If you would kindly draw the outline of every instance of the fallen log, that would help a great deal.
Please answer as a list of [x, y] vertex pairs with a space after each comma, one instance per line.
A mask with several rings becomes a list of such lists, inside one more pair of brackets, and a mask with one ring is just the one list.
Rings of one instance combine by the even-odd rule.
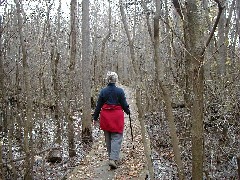
[[[46, 152], [51, 150], [55, 150], [58, 149], [59, 151], [60, 147], [50, 147], [48, 148], [47, 148], [39, 152], [34, 153], [33, 157], [34, 156], [39, 155]], [[12, 160], [13, 161], [11, 162], [15, 162], [23, 160], [27, 157], [25, 156], [21, 156], [23, 157], [20, 157], [16, 159]], [[6, 161], [4, 162], [3, 160], [3, 164], [9, 164], [11, 161]]]

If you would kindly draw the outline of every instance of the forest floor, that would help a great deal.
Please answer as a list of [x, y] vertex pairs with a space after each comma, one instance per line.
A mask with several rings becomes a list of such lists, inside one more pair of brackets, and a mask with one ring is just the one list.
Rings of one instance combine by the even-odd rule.
[[107, 151], [105, 145], [104, 136], [102, 130], [99, 134], [99, 138], [98, 136], [95, 140], [92, 149], [89, 154], [86, 155], [80, 163], [67, 177], [68, 180], [81, 180], [79, 179], [103, 180], [112, 179], [110, 180], [140, 179], [145, 179], [147, 174], [146, 166], [146, 162], [145, 158], [143, 145], [141, 137], [139, 120], [138, 122], [137, 117], [138, 117], [134, 93], [130, 88], [121, 86], [124, 90], [126, 94], [127, 100], [130, 105], [131, 113], [132, 124], [133, 126], [134, 142], [132, 142], [129, 121], [129, 117], [125, 116], [125, 123], [124, 136], [121, 150], [120, 159], [120, 163], [119, 167], [115, 170], [111, 170], [108, 164], [108, 160]]
[[[125, 180], [130, 179], [145, 180], [148, 173], [142, 140], [141, 131], [135, 99], [135, 93], [130, 87], [119, 86], [123, 88], [126, 94], [127, 100], [130, 105], [134, 140], [132, 143], [131, 135], [129, 117], [125, 115], [125, 126], [123, 142], [120, 156], [121, 160], [119, 168], [115, 170], [110, 170], [104, 138], [103, 132], [97, 127], [93, 128], [93, 136], [94, 140], [93, 144], [86, 147], [81, 142], [81, 115], [77, 113], [74, 117], [75, 136], [76, 136], [75, 142], [77, 156], [69, 158], [68, 153], [67, 126], [63, 124], [63, 129], [61, 151], [62, 161], [58, 163], [51, 163], [47, 161], [48, 152], [52, 147], [52, 142], [54, 142], [54, 136], [55, 124], [51, 116], [44, 118], [42, 130], [43, 136], [38, 134], [41, 121], [36, 122], [34, 128], [34, 151], [35, 152], [33, 170], [33, 179], [44, 180], [64, 180], [62, 179], [75, 180], [85, 179], [94, 180]], [[205, 143], [205, 148], [204, 152], [205, 156], [204, 175], [204, 179], [238, 179], [238, 175], [237, 154], [239, 154], [240, 140], [240, 135], [239, 126], [240, 128], [239, 114], [234, 114], [234, 112], [229, 112], [225, 114], [216, 114], [216, 118], [207, 109], [205, 115], [204, 137]], [[144, 115], [146, 127], [151, 143], [151, 156], [153, 164], [155, 180], [174, 179], [178, 179], [177, 171], [177, 167], [174, 160], [174, 155], [169, 131], [168, 122], [164, 114], [164, 109], [155, 104], [156, 111], [152, 111]], [[175, 118], [176, 126], [186, 179], [191, 179], [191, 121], [189, 111], [185, 108], [175, 108], [173, 111]], [[3, 137], [3, 142], [2, 149], [4, 165], [4, 176], [6, 180], [14, 179], [13, 173], [11, 169], [15, 167], [17, 179], [23, 179], [24, 169], [24, 151], [19, 140], [14, 139], [12, 149], [14, 164], [8, 160], [9, 154], [9, 142], [7, 137]], [[206, 118], [213, 119], [211, 122]], [[2, 172], [0, 170], [0, 178]], [[37, 145], [42, 144], [42, 146]]]
[[[34, 143], [34, 151], [36, 155], [34, 155], [33, 174], [33, 179], [46, 179], [50, 180], [61, 179], [67, 179], [71, 180], [78, 179], [97, 179], [102, 180], [109, 179], [113, 180], [124, 179], [146, 179], [147, 173], [146, 161], [145, 157], [140, 127], [135, 99], [135, 93], [130, 87], [120, 86], [124, 89], [128, 103], [130, 104], [134, 140], [132, 143], [131, 135], [129, 117], [125, 115], [125, 124], [124, 135], [120, 157], [121, 158], [119, 168], [115, 170], [109, 170], [107, 152], [105, 145], [103, 132], [98, 128], [93, 128], [93, 134], [94, 144], [86, 147], [81, 142], [81, 117], [77, 112], [74, 116], [75, 140], [76, 153], [78, 154], [75, 157], [69, 158], [68, 153], [67, 126], [63, 125], [62, 128], [63, 132], [62, 137], [61, 151], [62, 161], [57, 163], [48, 162], [47, 158], [52, 147], [53, 148], [55, 124], [50, 115], [45, 117], [42, 122], [38, 121], [35, 123], [33, 132], [36, 132], [33, 137]], [[177, 179], [177, 173], [176, 166], [173, 159], [173, 153], [172, 148], [159, 149], [155, 147], [152, 147], [152, 158], [155, 175], [155, 179]], [[10, 168], [15, 167], [17, 179], [23, 179], [24, 171], [24, 152], [20, 142], [16, 139], [13, 140], [12, 152], [13, 154], [14, 163], [10, 163], [8, 159], [9, 147], [8, 137], [4, 137], [2, 149], [4, 165], [4, 175], [5, 179], [14, 179], [13, 173]], [[167, 126], [162, 126], [164, 130], [162, 130], [155, 132], [151, 125], [151, 120], [147, 119], [146, 123], [148, 123], [147, 127], [149, 132], [149, 137], [154, 140], [153, 143], [159, 142], [159, 139], [154, 139], [154, 134], [165, 139], [167, 138], [162, 135], [167, 133]], [[36, 133], [40, 131], [40, 123], [42, 123], [42, 136]], [[149, 115], [149, 119], [156, 119], [156, 116]], [[153, 126], [159, 127], [160, 122], [158, 124]]]
[[[94, 180], [125, 180], [129, 179], [146, 180], [148, 174], [144, 152], [139, 121], [138, 120], [138, 114], [135, 99], [135, 94], [131, 88], [123, 86], [121, 86], [125, 91], [127, 100], [130, 105], [133, 128], [134, 142], [131, 141], [131, 134], [129, 124], [129, 118], [125, 116], [125, 124], [124, 137], [121, 152], [121, 163], [118, 169], [114, 170], [109, 170], [107, 152], [105, 145], [103, 132], [95, 129], [94, 132], [98, 131], [98, 137], [95, 138], [92, 150], [83, 158], [76, 168], [68, 174], [67, 179], [70, 180], [89, 179]], [[239, 121], [227, 124], [228, 132], [226, 140], [222, 144], [223, 131], [219, 128], [218, 124], [222, 123], [221, 117], [213, 122], [205, 125], [205, 131], [204, 135], [205, 141], [205, 156], [204, 179], [237, 179], [237, 169], [236, 154], [239, 153], [240, 135], [238, 128], [239, 126]], [[154, 170], [155, 180], [173, 179], [178, 179], [177, 171], [177, 167], [175, 163], [173, 149], [171, 144], [168, 123], [161, 107], [158, 112], [152, 112], [148, 114], [145, 114], [144, 118], [151, 143], [152, 154], [151, 154]], [[177, 132], [180, 141], [180, 145], [186, 178], [191, 180], [191, 148], [190, 115], [186, 108], [178, 108], [173, 111], [175, 117]], [[230, 116], [223, 115], [223, 117], [234, 119], [234, 114]], [[135, 149], [132, 148], [134, 144]]]

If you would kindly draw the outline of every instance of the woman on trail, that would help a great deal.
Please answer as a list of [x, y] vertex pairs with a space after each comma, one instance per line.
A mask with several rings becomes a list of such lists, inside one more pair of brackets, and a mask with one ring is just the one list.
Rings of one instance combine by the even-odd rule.
[[129, 106], [126, 100], [124, 90], [116, 86], [116, 83], [118, 79], [118, 75], [114, 72], [108, 72], [106, 80], [108, 84], [107, 87], [103, 88], [100, 92], [98, 99], [96, 108], [94, 114], [94, 124], [98, 123], [98, 118], [100, 113], [100, 128], [104, 131], [105, 139], [106, 144], [109, 158], [109, 166], [114, 169], [116, 169], [118, 163], [120, 150], [123, 137], [124, 121], [124, 115], [123, 111], [129, 115], [130, 113]]

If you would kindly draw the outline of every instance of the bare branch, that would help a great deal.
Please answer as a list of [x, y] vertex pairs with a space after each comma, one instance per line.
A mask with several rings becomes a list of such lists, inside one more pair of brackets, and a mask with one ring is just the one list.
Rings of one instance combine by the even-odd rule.
[[149, 20], [150, 12], [148, 11], [150, 11], [147, 7], [146, 2], [145, 4], [144, 0], [141, 0], [142, 4], [142, 6], [144, 10], [146, 13], [147, 26], [150, 37], [152, 42], [154, 42], [154, 40], [153, 36], [152, 31]]
[[5, 1], [6, 0], [1, 0], [0, 2], [0, 6], [2, 6]]
[[204, 48], [201, 54], [202, 55], [205, 53], [206, 49], [208, 46], [213, 36], [219, 22], [220, 18], [221, 15], [224, 8], [221, 4], [219, 0], [214, 0], [218, 5], [218, 11], [219, 9], [217, 17], [214, 24], [213, 28], [211, 32]]
[[182, 19], [183, 19], [183, 15], [181, 9], [182, 9], [180, 4], [179, 1], [180, 0], [172, 0], [172, 2], [176, 10], [181, 18]]

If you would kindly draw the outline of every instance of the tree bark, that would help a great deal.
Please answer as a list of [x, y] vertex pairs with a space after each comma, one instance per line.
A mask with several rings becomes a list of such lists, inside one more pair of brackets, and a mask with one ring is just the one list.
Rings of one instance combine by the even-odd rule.
[[71, 24], [70, 43], [70, 51], [69, 66], [68, 87], [66, 88], [69, 88], [67, 93], [68, 95], [67, 115], [68, 127], [68, 140], [69, 156], [72, 157], [76, 155], [75, 145], [74, 140], [74, 119], [72, 118], [73, 114], [73, 111], [71, 106], [71, 102], [70, 102], [73, 97], [73, 90], [74, 86], [73, 85], [74, 73], [76, 62], [76, 20], [77, 14], [76, 16], [77, 1], [75, 0], [71, 0]]
[[179, 146], [179, 142], [176, 131], [176, 125], [175, 127], [173, 112], [171, 104], [171, 99], [169, 93], [168, 94], [169, 91], [166, 86], [164, 80], [164, 67], [163, 62], [160, 58], [160, 54], [159, 49], [160, 51], [159, 29], [159, 25], [160, 11], [159, 13], [160, 7], [160, 1], [156, 0], [156, 11], [154, 19], [154, 40], [153, 44], [154, 48], [154, 60], [156, 65], [156, 69], [155, 69], [158, 81], [163, 94], [164, 103], [166, 108], [165, 109], [165, 114], [167, 118], [169, 124], [170, 130], [171, 139], [175, 156], [175, 160], [178, 167], [179, 178], [181, 179], [185, 179], [182, 160], [181, 159], [181, 155]]
[[24, 179], [28, 180], [33, 179], [32, 174], [32, 169], [33, 165], [32, 162], [32, 158], [33, 158], [29, 148], [29, 136], [31, 141], [32, 137], [32, 130], [31, 132], [32, 126], [32, 103], [31, 94], [30, 81], [30, 77], [29, 68], [27, 60], [27, 54], [25, 42], [23, 32], [23, 25], [22, 21], [21, 10], [23, 11], [24, 10], [20, 8], [20, 4], [19, 0], [14, 0], [16, 5], [17, 11], [18, 27], [18, 31], [20, 39], [22, 54], [22, 55], [23, 77], [25, 89], [26, 109], [26, 119], [24, 127], [24, 150], [26, 154], [25, 165], [25, 170]]
[[104, 77], [103, 79], [103, 74], [105, 74], [106, 68], [109, 68], [110, 70], [110, 67], [107, 67], [107, 64], [105, 58], [105, 50], [106, 44], [111, 35], [111, 9], [110, 0], [109, 2], [109, 17], [108, 32], [104, 38], [103, 37], [101, 48], [100, 60], [101, 62], [101, 68], [99, 74], [102, 87], [103, 86], [105, 82], [103, 81]]
[[202, 41], [203, 33], [198, 29], [202, 29], [202, 25], [200, 12], [201, 12], [200, 6], [197, 1], [193, 0], [188, 0], [186, 6], [186, 21], [184, 21], [184, 34], [186, 46], [186, 72], [187, 92], [188, 90], [187, 99], [187, 104], [190, 109], [191, 114], [192, 124], [191, 132], [192, 136], [192, 179], [195, 180], [203, 179], [203, 155], [204, 151], [203, 130], [203, 78], [204, 80], [203, 71], [203, 62], [204, 58], [202, 53], [204, 48], [204, 46]]
[[221, 78], [225, 77], [226, 73], [226, 63], [227, 57], [226, 40], [226, 35], [228, 34], [225, 34], [226, 30], [225, 26], [226, 24], [226, 10], [225, 7], [219, 21], [218, 32], [218, 52], [219, 50], [218, 59], [218, 74], [220, 78]]
[[[59, 82], [58, 69], [58, 65], [60, 57], [60, 55], [56, 49], [52, 46], [51, 49], [51, 66], [53, 83], [54, 97], [54, 110], [53, 108], [54, 114], [54, 120], [56, 125], [55, 140], [55, 147], [59, 147], [60, 146], [62, 142], [61, 133], [61, 125], [59, 115], [60, 111], [59, 104], [60, 99], [59, 94]], [[62, 159], [61, 154], [61, 149], [54, 149], [49, 152], [48, 161], [51, 162], [60, 162]]]
[[[154, 28], [153, 33], [154, 31], [152, 42], [154, 48], [154, 52], [155, 70], [158, 82], [160, 86], [160, 88], [163, 94], [163, 98], [165, 107], [165, 114], [168, 121], [169, 126], [170, 130], [171, 140], [173, 147], [175, 157], [175, 161], [178, 167], [178, 172], [180, 180], [181, 179], [185, 179], [183, 164], [181, 158], [181, 154], [179, 146], [179, 141], [177, 136], [176, 127], [174, 120], [174, 117], [172, 108], [171, 104], [171, 99], [168, 88], [166, 87], [166, 83], [164, 79], [164, 67], [163, 62], [160, 57], [160, 51], [159, 53], [160, 47], [159, 30], [160, 8], [160, 1], [156, 0], [156, 10], [154, 20]], [[148, 32], [151, 32], [151, 26], [147, 25], [149, 28]], [[146, 6], [145, 7], [145, 11], [147, 11]]]
[[90, 69], [91, 71], [90, 62], [90, 27], [89, 6], [89, 0], [86, 0], [82, 1], [82, 72], [83, 76], [82, 80], [83, 92], [83, 104], [82, 125], [82, 139], [84, 143], [91, 142], [92, 142], [91, 117], [91, 78]]
[[[3, 118], [3, 123], [0, 119], [0, 133], [1, 131], [3, 135], [4, 132], [7, 132], [7, 126], [4, 122], [5, 120], [7, 123], [7, 120], [5, 116], [5, 111], [4, 102], [5, 94], [4, 75], [3, 59], [3, 55], [2, 38], [2, 34], [3, 30], [2, 26], [3, 22], [2, 21], [2, 17], [0, 14], [0, 107], [2, 111], [2, 115], [0, 117], [2, 120]], [[0, 142], [0, 179], [5, 179], [5, 174], [3, 166], [3, 156], [2, 151], [3, 153], [2, 147], [3, 143], [3, 139], [1, 139]]]
[[1, 169], [0, 174], [0, 178], [3, 180], [5, 179], [5, 174], [3, 166], [3, 159], [2, 148], [3, 142], [1, 139], [0, 144], [0, 171]]
[[55, 57], [53, 61], [53, 82], [54, 86], [55, 100], [55, 115], [54, 115], [56, 123], [57, 130], [56, 133], [56, 142], [57, 144], [61, 144], [62, 143], [61, 134], [62, 133], [61, 129], [61, 125], [59, 116], [60, 112], [59, 101], [60, 101], [59, 86], [59, 78], [58, 67], [60, 59], [59, 46], [60, 28], [60, 22], [61, 0], [59, 0], [58, 15], [57, 24], [58, 22], [57, 30], [56, 47], [57, 45]]
[[133, 40], [131, 38], [130, 34], [126, 20], [126, 16], [123, 7], [122, 0], [119, 0], [121, 16], [124, 27], [127, 37], [130, 50], [131, 59], [133, 64], [136, 83], [135, 85], [136, 91], [136, 95], [135, 93], [138, 112], [138, 119], [140, 123], [141, 129], [142, 138], [143, 142], [145, 155], [147, 162], [148, 169], [150, 177], [150, 179], [154, 180], [154, 171], [151, 156], [151, 148], [149, 139], [148, 135], [146, 131], [145, 124], [143, 118], [143, 113], [141, 101], [140, 99], [141, 95], [141, 89], [140, 91], [141, 85], [139, 86], [140, 81], [139, 83], [140, 77], [139, 79], [140, 74], [139, 73], [139, 69], [138, 64], [136, 60], [135, 55], [133, 44]]
[[10, 125], [9, 130], [8, 137], [9, 145], [8, 158], [10, 162], [11, 169], [13, 176], [12, 178], [15, 180], [17, 180], [17, 174], [16, 170], [15, 165], [13, 162], [13, 154], [12, 150], [13, 146], [13, 141], [14, 123], [15, 125], [13, 118], [14, 117], [16, 117], [16, 115], [13, 115], [13, 111], [14, 111], [11, 106], [9, 106], [8, 111], [8, 115], [9, 127]]
[[[240, 2], [237, 0], [236, 1], [236, 13], [237, 11], [236, 15], [237, 13], [237, 18], [236, 19], [237, 23], [235, 24], [237, 24], [237, 28], [238, 38], [240, 42]], [[240, 52], [239, 50], [238, 52]]]
[[240, 179], [240, 154], [237, 155], [237, 159], [238, 173], [238, 179]]
[[5, 107], [5, 103], [4, 98], [5, 100], [5, 95], [6, 89], [5, 91], [4, 76], [5, 78], [4, 72], [3, 59], [3, 55], [2, 38], [2, 34], [3, 30], [2, 25], [2, 16], [0, 16], [0, 106], [2, 110], [2, 114], [1, 117], [2, 115], [0, 122], [0, 129], [3, 133], [7, 132], [7, 125]]

